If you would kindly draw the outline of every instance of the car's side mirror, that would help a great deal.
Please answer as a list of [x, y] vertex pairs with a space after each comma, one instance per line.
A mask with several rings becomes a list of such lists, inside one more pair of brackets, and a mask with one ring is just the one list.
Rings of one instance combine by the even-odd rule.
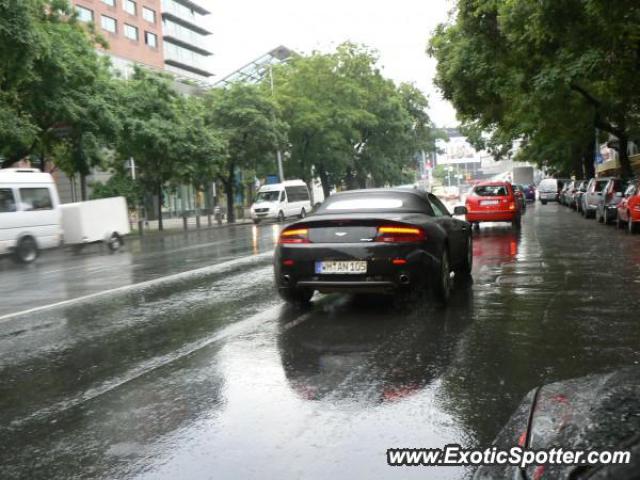
[[466, 207], [464, 206], [455, 206], [454, 209], [453, 214], [456, 215], [466, 215], [468, 212]]

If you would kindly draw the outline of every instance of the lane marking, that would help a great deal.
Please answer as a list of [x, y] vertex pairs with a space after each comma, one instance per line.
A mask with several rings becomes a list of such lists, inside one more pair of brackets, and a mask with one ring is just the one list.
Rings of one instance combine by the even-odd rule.
[[4, 323], [14, 318], [39, 312], [46, 310], [75, 304], [112, 294], [169, 283], [183, 279], [205, 274], [215, 273], [233, 265], [240, 265], [252, 263], [264, 258], [272, 256], [273, 251], [246, 257], [240, 257], [214, 265], [204, 267], [145, 281], [118, 287], [57, 302], [3, 315], [0, 316], [0, 323]]

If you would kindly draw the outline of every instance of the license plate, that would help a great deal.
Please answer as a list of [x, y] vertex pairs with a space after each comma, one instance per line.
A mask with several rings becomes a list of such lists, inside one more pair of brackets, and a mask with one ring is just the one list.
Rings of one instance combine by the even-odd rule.
[[484, 206], [487, 205], [495, 205], [499, 204], [499, 201], [497, 200], [484, 200], [479, 203]]
[[319, 261], [315, 263], [315, 274], [364, 274], [367, 270], [367, 261]]

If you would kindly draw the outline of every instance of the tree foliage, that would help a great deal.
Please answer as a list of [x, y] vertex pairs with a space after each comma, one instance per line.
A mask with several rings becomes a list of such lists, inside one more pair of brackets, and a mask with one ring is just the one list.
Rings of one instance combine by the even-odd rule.
[[508, 153], [514, 140], [523, 139], [522, 156], [561, 171], [592, 174], [594, 126], [619, 138], [621, 164], [625, 175], [631, 174], [626, 148], [626, 141], [637, 134], [640, 79], [635, 73], [640, 65], [640, 37], [637, 26], [640, 19], [640, 6], [634, 1], [609, 2], [602, 0], [566, 0], [558, 2], [532, 2], [525, 0], [494, 0], [490, 1], [460, 0], [450, 22], [439, 26], [429, 44], [429, 53], [438, 60], [436, 83], [456, 108], [464, 129], [477, 146], [488, 148], [500, 156]]
[[347, 187], [364, 186], [369, 182], [379, 185], [402, 182], [407, 170], [414, 165], [413, 156], [420, 149], [432, 150], [434, 143], [433, 128], [426, 112], [427, 99], [412, 85], [397, 86], [390, 80], [384, 78], [377, 65], [377, 54], [366, 47], [345, 43], [331, 53], [319, 53], [298, 57], [274, 70], [276, 88], [275, 93], [283, 117], [289, 125], [288, 136], [290, 157], [286, 171], [308, 181], [312, 175], [319, 175], [326, 196], [333, 185], [343, 184]]
[[236, 83], [225, 89], [215, 89], [208, 93], [204, 100], [206, 112], [206, 124], [209, 129], [217, 131], [223, 145], [217, 177], [224, 187], [227, 198], [227, 217], [230, 222], [235, 221], [234, 202], [234, 193], [238, 175], [241, 170], [256, 170], [259, 163], [273, 162], [277, 148], [282, 142], [285, 129], [285, 125], [277, 119], [275, 104], [262, 88], [256, 85]]
[[10, 164], [27, 155], [33, 155], [40, 159], [42, 168], [45, 156], [54, 149], [65, 155], [58, 163], [68, 173], [88, 174], [90, 169], [103, 159], [102, 146], [107, 145], [117, 138], [116, 108], [118, 103], [113, 98], [113, 82], [106, 60], [96, 53], [94, 44], [103, 40], [81, 26], [75, 19], [67, 2], [59, 0], [4, 0], [0, 5], [0, 152], [5, 158], [5, 164]]

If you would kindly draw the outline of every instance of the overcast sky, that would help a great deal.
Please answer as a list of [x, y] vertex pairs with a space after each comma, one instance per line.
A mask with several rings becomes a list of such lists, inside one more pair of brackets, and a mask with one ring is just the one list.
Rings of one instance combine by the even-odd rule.
[[436, 63], [425, 54], [428, 38], [437, 24], [446, 20], [448, 11], [453, 7], [452, 0], [400, 0], [392, 1], [370, 0], [330, 0], [314, 1], [292, 0], [199, 0], [213, 13], [206, 19], [213, 34], [208, 40], [210, 49], [215, 52], [209, 64], [218, 79], [222, 77], [279, 45], [283, 45], [301, 53], [309, 53], [314, 50], [327, 51], [347, 40], [365, 44], [378, 50], [384, 74], [397, 81], [412, 82], [429, 96], [431, 117], [438, 126], [456, 126], [455, 112], [449, 103], [442, 100], [432, 83]]

